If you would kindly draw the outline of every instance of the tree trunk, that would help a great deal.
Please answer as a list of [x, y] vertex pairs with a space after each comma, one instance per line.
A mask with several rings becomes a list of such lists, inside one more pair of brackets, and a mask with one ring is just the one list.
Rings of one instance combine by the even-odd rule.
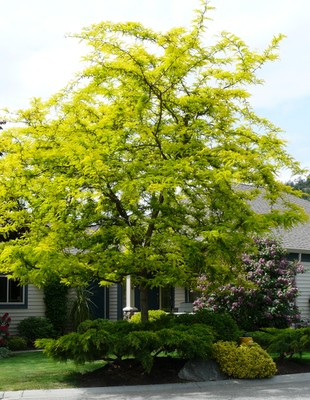
[[148, 289], [144, 287], [140, 286], [140, 298], [141, 316], [141, 321], [144, 322], [148, 321]]

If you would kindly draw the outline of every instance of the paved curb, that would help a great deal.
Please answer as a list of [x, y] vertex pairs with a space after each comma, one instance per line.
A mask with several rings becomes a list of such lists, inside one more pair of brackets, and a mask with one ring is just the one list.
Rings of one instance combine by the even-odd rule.
[[211, 393], [218, 393], [219, 390], [223, 389], [232, 391], [252, 388], [256, 390], [270, 386], [279, 385], [280, 387], [285, 384], [301, 385], [306, 382], [309, 383], [310, 379], [310, 373], [301, 373], [303, 374], [280, 375], [268, 379], [252, 380], [243, 380], [231, 379], [218, 381], [196, 382], [168, 384], [130, 386], [105, 387], [83, 388], [55, 389], [47, 390], [35, 390], [13, 391], [0, 392], [0, 400], [54, 400], [58, 399], [75, 400], [108, 399], [124, 399], [131, 395], [132, 396], [136, 395], [140, 400], [144, 394], [149, 398], [153, 395], [158, 399], [164, 399], [168, 398], [170, 394], [187, 393], [193, 392], [198, 393], [206, 392]]

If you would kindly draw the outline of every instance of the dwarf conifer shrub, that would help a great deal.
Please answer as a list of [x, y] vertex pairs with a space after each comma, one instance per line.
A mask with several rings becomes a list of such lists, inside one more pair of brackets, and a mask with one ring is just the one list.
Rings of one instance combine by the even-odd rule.
[[239, 346], [234, 342], [218, 342], [213, 345], [213, 358], [217, 361], [222, 372], [233, 378], [247, 379], [266, 378], [275, 375], [276, 371], [276, 365], [269, 354], [256, 343], [252, 343]]
[[97, 331], [104, 330], [113, 334], [127, 334], [132, 331], [141, 329], [141, 323], [133, 327], [127, 320], [123, 320], [113, 321], [99, 318], [94, 320], [87, 320], [81, 323], [76, 331], [80, 334], [93, 330]]
[[54, 340], [48, 339], [36, 340], [37, 347], [42, 347], [47, 355], [57, 360], [64, 361], [69, 359], [73, 360], [77, 363], [83, 363], [87, 361], [100, 360], [112, 361], [119, 360], [123, 358], [133, 358], [140, 361], [145, 371], [150, 372], [153, 364], [153, 360], [158, 354], [163, 353], [167, 354], [172, 352], [178, 357], [187, 359], [194, 358], [206, 359], [211, 356], [212, 350], [212, 343], [214, 342], [213, 329], [203, 324], [194, 324], [189, 326], [180, 324], [164, 328], [157, 327], [151, 324], [135, 323], [131, 323], [127, 321], [114, 321], [97, 320], [93, 321], [86, 321], [79, 326], [78, 332], [74, 332]]
[[255, 341], [259, 343], [263, 347], [270, 353], [277, 355], [278, 358], [282, 359], [286, 357], [291, 357], [295, 355], [301, 355], [303, 352], [310, 351], [310, 326], [305, 328], [299, 328], [295, 329], [291, 328], [281, 329], [277, 329], [269, 328], [258, 331], [251, 333], [251, 334]]
[[228, 313], [221, 312], [216, 312], [209, 310], [205, 309], [201, 309], [196, 312], [192, 314], [182, 314], [178, 316], [172, 316], [172, 321], [177, 324], [191, 325], [194, 324], [203, 324], [213, 328], [214, 335], [216, 340], [231, 341], [237, 340], [240, 336], [240, 330], [236, 322]]

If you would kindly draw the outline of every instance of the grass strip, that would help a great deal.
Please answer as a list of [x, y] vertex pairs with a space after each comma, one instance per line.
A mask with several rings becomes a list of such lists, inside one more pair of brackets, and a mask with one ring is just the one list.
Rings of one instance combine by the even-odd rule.
[[77, 378], [80, 373], [89, 372], [101, 367], [106, 363], [99, 361], [78, 366], [71, 361], [63, 362], [57, 362], [47, 357], [41, 352], [15, 353], [12, 357], [0, 360], [0, 391], [30, 390], [43, 389], [53, 389], [77, 387]]

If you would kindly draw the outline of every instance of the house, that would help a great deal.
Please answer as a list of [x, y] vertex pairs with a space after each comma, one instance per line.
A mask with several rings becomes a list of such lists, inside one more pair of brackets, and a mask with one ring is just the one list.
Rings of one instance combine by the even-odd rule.
[[12, 319], [10, 329], [10, 334], [17, 334], [16, 328], [19, 322], [25, 318], [31, 316], [45, 316], [45, 308], [43, 291], [33, 285], [20, 286], [17, 281], [11, 280], [4, 275], [0, 275], [0, 315], [3, 315], [7, 311]]
[[[304, 224], [300, 224], [288, 230], [278, 229], [273, 232], [275, 237], [280, 239], [287, 250], [289, 259], [294, 260], [299, 260], [305, 268], [305, 273], [297, 276], [297, 283], [300, 293], [297, 302], [303, 320], [310, 320], [310, 220]], [[12, 319], [10, 333], [15, 335], [17, 325], [22, 319], [31, 316], [44, 316], [45, 312], [43, 291], [32, 285], [20, 287], [17, 282], [11, 281], [0, 275], [0, 315], [8, 311]], [[108, 318], [112, 320], [122, 319], [126, 313], [131, 313], [139, 308], [139, 292], [137, 288], [132, 287], [129, 275], [123, 285], [119, 284], [108, 287], [100, 287], [96, 285], [92, 286], [93, 296], [92, 300], [98, 305], [95, 309], [95, 318]], [[149, 294], [149, 309], [162, 309], [169, 312], [191, 311], [193, 298], [192, 292], [180, 287], [153, 288]], [[261, 195], [252, 202], [253, 210], [258, 213], [268, 213], [270, 206]], [[310, 217], [310, 202], [301, 198], [289, 195], [291, 201], [302, 207]], [[243, 185], [242, 189], [251, 189], [250, 186]]]
[[[305, 267], [305, 273], [297, 275], [296, 281], [299, 292], [296, 304], [298, 306], [302, 319], [306, 321], [310, 321], [310, 202], [302, 198], [292, 195], [287, 195], [287, 200], [299, 206], [304, 209], [309, 218], [307, 222], [303, 224], [299, 224], [290, 229], [275, 229], [273, 232], [274, 237], [280, 241], [288, 253], [288, 259], [298, 261]], [[160, 308], [169, 311], [187, 312], [192, 310], [191, 302], [195, 299], [192, 299], [192, 293], [185, 289], [181, 288], [154, 288], [150, 294], [149, 305], [150, 309], [155, 309]], [[280, 201], [271, 206], [264, 198], [262, 193], [255, 200], [251, 201], [252, 209], [259, 214], [267, 214], [271, 208], [282, 210], [284, 205]], [[127, 296], [125, 311], [129, 312], [133, 308], [139, 308], [139, 300], [136, 295], [131, 295], [131, 297]], [[250, 185], [239, 185], [237, 189], [246, 190], [250, 190], [254, 187]], [[127, 293], [130, 285], [127, 281]], [[135, 292], [137, 290], [131, 289]]]
[[[299, 295], [296, 303], [301, 313], [302, 319], [306, 321], [310, 321], [310, 219], [309, 221], [303, 224], [299, 224], [292, 228], [284, 230], [283, 228], [274, 230], [274, 236], [280, 240], [283, 246], [288, 251], [288, 258], [291, 260], [297, 260], [305, 267], [305, 273], [297, 275], [296, 280], [297, 286], [299, 290]], [[292, 195], [288, 195], [290, 201], [303, 208], [308, 216], [310, 217], [310, 201]], [[252, 204], [255, 212], [260, 213], [264, 213], [268, 212], [269, 205], [259, 196]]]

